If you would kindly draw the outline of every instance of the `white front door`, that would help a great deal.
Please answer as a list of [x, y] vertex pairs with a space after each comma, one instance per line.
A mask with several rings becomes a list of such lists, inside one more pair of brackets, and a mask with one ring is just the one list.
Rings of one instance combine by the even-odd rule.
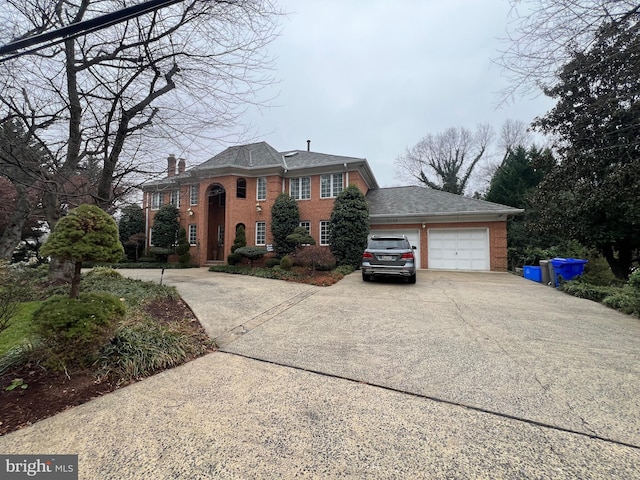
[[488, 229], [484, 228], [475, 229], [471, 228], [468, 229], [428, 229], [428, 269], [463, 270], [477, 270], [486, 271], [490, 270]]

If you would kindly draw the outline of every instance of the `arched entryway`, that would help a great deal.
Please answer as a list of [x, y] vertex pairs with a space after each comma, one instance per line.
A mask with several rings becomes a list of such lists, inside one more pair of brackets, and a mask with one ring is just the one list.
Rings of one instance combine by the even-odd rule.
[[224, 242], [225, 232], [224, 232], [226, 208], [226, 193], [223, 186], [217, 183], [210, 185], [207, 192], [208, 204], [207, 227], [208, 236], [207, 245], [207, 260], [218, 261], [224, 260]]

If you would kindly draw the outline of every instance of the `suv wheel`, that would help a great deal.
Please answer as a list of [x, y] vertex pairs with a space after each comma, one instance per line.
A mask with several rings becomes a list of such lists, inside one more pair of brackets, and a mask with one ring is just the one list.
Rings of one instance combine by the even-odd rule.
[[408, 277], [408, 283], [411, 284], [415, 284], [416, 282], [416, 275], [414, 272], [414, 274]]
[[371, 280], [371, 276], [366, 274], [363, 271], [362, 273], [362, 278], [364, 282], [369, 281]]

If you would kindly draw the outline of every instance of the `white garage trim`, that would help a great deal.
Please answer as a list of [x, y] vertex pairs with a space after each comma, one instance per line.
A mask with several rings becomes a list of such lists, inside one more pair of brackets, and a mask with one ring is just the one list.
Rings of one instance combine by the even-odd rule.
[[487, 228], [469, 228], [447, 229], [436, 228], [428, 230], [428, 269], [467, 270], [490, 271], [490, 255], [489, 232]]
[[420, 229], [388, 229], [380, 230], [371, 228], [369, 234], [370, 235], [406, 235], [408, 240], [412, 246], [417, 247], [414, 249], [415, 261], [416, 268], [420, 268]]

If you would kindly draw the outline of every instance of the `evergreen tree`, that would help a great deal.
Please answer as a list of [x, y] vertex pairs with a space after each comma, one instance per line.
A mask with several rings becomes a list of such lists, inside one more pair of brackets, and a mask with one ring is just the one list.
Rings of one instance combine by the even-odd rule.
[[122, 214], [118, 223], [119, 234], [119, 238], [125, 249], [128, 258], [132, 260], [137, 260], [138, 254], [138, 250], [144, 242], [145, 236], [144, 237], [145, 225], [144, 212], [140, 206], [132, 204], [122, 208]]
[[369, 231], [369, 212], [368, 205], [362, 192], [354, 185], [350, 185], [336, 197], [330, 220], [329, 231], [329, 239], [330, 249], [337, 261], [338, 265], [350, 265], [356, 268], [360, 267], [363, 252], [366, 248]]
[[179, 211], [173, 204], [164, 204], [157, 212], [154, 218], [152, 240], [154, 247], [150, 248], [153, 253], [163, 256], [165, 261], [167, 256], [174, 252], [175, 247], [180, 226], [179, 221]]
[[179, 230], [178, 235], [177, 245], [175, 250], [177, 255], [179, 256], [179, 261], [182, 266], [185, 266], [189, 263], [191, 255], [190, 254], [190, 245], [187, 236], [185, 228], [181, 227]]
[[234, 253], [238, 249], [247, 246], [245, 228], [243, 225], [239, 225], [236, 230], [236, 236], [233, 243], [231, 247], [231, 253]]
[[115, 262], [121, 259], [124, 250], [118, 238], [118, 229], [116, 223], [112, 217], [95, 205], [81, 205], [71, 211], [57, 223], [55, 228], [41, 249], [42, 255], [51, 256], [74, 263], [75, 265], [70, 294], [70, 298], [78, 298], [80, 285], [82, 263], [87, 261], [98, 262]]
[[284, 192], [279, 194], [275, 201], [271, 211], [271, 228], [275, 252], [277, 257], [282, 257], [293, 252], [295, 247], [287, 241], [287, 237], [293, 233], [296, 227], [298, 227], [300, 222], [300, 217], [297, 203], [288, 193]]

